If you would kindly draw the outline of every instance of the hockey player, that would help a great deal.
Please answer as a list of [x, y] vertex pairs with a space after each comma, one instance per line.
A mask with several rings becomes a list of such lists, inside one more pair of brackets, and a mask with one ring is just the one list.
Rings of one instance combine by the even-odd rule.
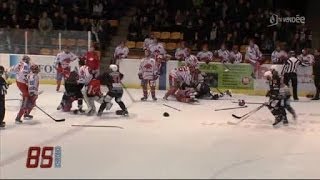
[[5, 113], [5, 96], [7, 92], [7, 90], [9, 86], [9, 85], [6, 81], [5, 79], [8, 79], [5, 77], [4, 79], [3, 76], [6, 76], [4, 67], [2, 66], [0, 66], [0, 127], [5, 127], [5, 121], [4, 123]]
[[167, 53], [163, 45], [163, 43], [159, 42], [155, 42], [157, 43], [151, 44], [149, 45], [151, 54], [151, 56], [154, 60], [155, 59], [158, 71], [158, 73], [160, 76], [163, 72], [162, 68], [167, 60], [171, 58], [171, 56], [167, 54]]
[[254, 71], [253, 71], [252, 76], [253, 78], [257, 77], [255, 75], [260, 66], [260, 65], [262, 62], [262, 54], [260, 50], [259, 49], [258, 45], [255, 44], [253, 39], [252, 38], [249, 42], [249, 45], [246, 50], [246, 59], [248, 59], [250, 63], [253, 67]]
[[100, 64], [100, 59], [99, 55], [96, 50], [95, 52], [95, 48], [94, 46], [90, 46], [90, 50], [86, 53], [84, 57], [85, 59], [85, 64], [96, 74], [100, 73], [99, 72]]
[[66, 46], [64, 50], [60, 53], [58, 53], [55, 59], [55, 60], [54, 64], [57, 71], [56, 77], [57, 83], [56, 91], [59, 91], [60, 89], [62, 79], [68, 74], [70, 74], [71, 69], [70, 68], [70, 63], [76, 60], [77, 60], [77, 56], [74, 54], [70, 52], [69, 47]]
[[157, 40], [154, 34], [154, 33], [151, 32], [149, 35], [149, 38], [146, 38], [144, 41], [143, 49], [146, 50], [146, 49], [150, 49], [150, 45], [156, 44], [157, 42]]
[[111, 64], [108, 71], [97, 78], [101, 81], [105, 81], [108, 88], [108, 92], [107, 93], [104, 97], [100, 107], [97, 116], [101, 116], [104, 110], [104, 109], [109, 110], [112, 106], [111, 100], [114, 98], [118, 105], [120, 106], [121, 110], [118, 110], [116, 114], [121, 115], [127, 116], [128, 114], [127, 108], [121, 99], [123, 95], [123, 88], [121, 83], [122, 77], [123, 79], [123, 74], [118, 71], [118, 66], [114, 64]]
[[286, 92], [281, 90], [280, 92], [281, 84], [281, 79], [277, 71], [268, 71], [266, 72], [265, 72], [264, 76], [268, 81], [270, 89], [267, 94], [270, 98], [268, 103], [266, 103], [267, 106], [271, 112], [275, 117], [275, 121], [273, 124], [273, 126], [275, 126], [282, 121], [284, 125], [287, 125], [288, 123], [287, 117], [285, 109], [285, 105], [284, 101], [285, 101]]
[[202, 49], [202, 51], [198, 52], [197, 57], [199, 60], [200, 61], [204, 62], [208, 64], [209, 63], [213, 60], [213, 54], [212, 52], [208, 50], [208, 44], [204, 43], [206, 44], [203, 44]]
[[302, 55], [301, 53], [297, 58], [299, 60], [305, 65], [303, 66], [311, 66], [314, 62], [314, 57], [313, 55], [309, 53], [308, 49], [304, 48], [302, 51]]
[[172, 95], [174, 96], [176, 92], [182, 85], [184, 83], [190, 86], [191, 86], [191, 76], [189, 68], [186, 66], [182, 66], [178, 68], [176, 68], [170, 71], [169, 76], [169, 82], [170, 88], [167, 92], [163, 98], [163, 99], [168, 100], [168, 97]]
[[233, 64], [237, 64], [242, 62], [242, 55], [239, 51], [239, 47], [236, 45], [234, 45], [232, 50], [229, 55], [229, 62]]
[[157, 99], [155, 94], [156, 82], [157, 78], [158, 80], [158, 70], [155, 59], [151, 58], [151, 54], [150, 50], [146, 49], [145, 52], [145, 56], [142, 60], [140, 64], [138, 75], [138, 76], [141, 81], [141, 85], [143, 89], [143, 96], [141, 99], [142, 101], [146, 101], [148, 97], [148, 87], [147, 89], [148, 84], [149, 84], [151, 91], [152, 98], [155, 102]]
[[281, 50], [281, 48], [278, 44], [276, 48], [272, 53], [271, 56], [272, 63], [275, 64], [283, 64], [288, 57], [288, 54], [283, 50]]
[[125, 46], [125, 42], [123, 41], [121, 41], [119, 45], [116, 48], [114, 54], [114, 58], [113, 56], [114, 60], [113, 63], [117, 65], [119, 68], [119, 60], [122, 59], [126, 58], [128, 55], [129, 51], [128, 47]]
[[180, 61], [184, 61], [188, 54], [188, 51], [186, 47], [185, 46], [185, 42], [183, 41], [180, 42], [180, 47], [176, 49], [175, 54], [175, 58]]
[[226, 63], [229, 62], [229, 58], [230, 52], [226, 49], [226, 45], [224, 44], [222, 44], [220, 48], [217, 52], [218, 53], [216, 53], [218, 57], [221, 61], [222, 63]]
[[99, 79], [95, 77], [95, 74], [93, 74], [91, 79], [85, 89], [86, 89], [86, 91], [84, 97], [87, 104], [88, 108], [87, 112], [86, 112], [88, 116], [91, 116], [95, 114], [96, 113], [96, 109], [95, 102], [102, 103], [104, 98], [102, 93], [101, 90], [101, 84]]
[[179, 89], [177, 90], [175, 94], [176, 100], [180, 102], [189, 103], [194, 103], [199, 101], [195, 97], [197, 93], [196, 92], [194, 89], [195, 88], [189, 87], [185, 87], [187, 88]]
[[30, 57], [28, 56], [23, 56], [22, 60], [15, 66], [14, 66], [13, 70], [16, 74], [16, 82], [17, 86], [19, 89], [22, 95], [22, 100], [23, 102], [27, 101], [28, 95], [27, 78], [27, 77], [30, 72]]
[[28, 96], [26, 101], [22, 101], [22, 104], [15, 120], [15, 121], [17, 124], [22, 123], [21, 118], [23, 114], [24, 116], [24, 118], [27, 119], [32, 119], [33, 117], [30, 113], [34, 107], [36, 103], [37, 97], [38, 99], [39, 82], [39, 78], [38, 74], [40, 71], [39, 66], [35, 64], [32, 64], [30, 67], [31, 72], [27, 75], [27, 82], [28, 92]]
[[189, 48], [187, 48], [187, 57], [185, 59], [185, 65], [189, 67], [191, 71], [191, 69], [198, 69], [199, 67], [199, 62], [197, 57], [191, 54], [191, 49]]

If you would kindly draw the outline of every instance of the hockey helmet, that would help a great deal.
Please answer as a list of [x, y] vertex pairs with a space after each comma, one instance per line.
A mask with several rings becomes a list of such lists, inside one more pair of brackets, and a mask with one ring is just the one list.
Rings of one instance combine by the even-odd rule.
[[35, 73], [39, 73], [40, 71], [40, 69], [38, 65], [34, 64], [32, 64], [30, 68], [31, 72]]
[[109, 69], [113, 71], [114, 72], [116, 72], [118, 70], [118, 66], [114, 64], [110, 64]]
[[22, 58], [22, 62], [23, 61], [27, 63], [31, 62], [30, 61], [30, 57], [26, 55], [25, 54]]
[[271, 71], [267, 71], [264, 73], [264, 77], [267, 79], [271, 77], [272, 77], [272, 72]]

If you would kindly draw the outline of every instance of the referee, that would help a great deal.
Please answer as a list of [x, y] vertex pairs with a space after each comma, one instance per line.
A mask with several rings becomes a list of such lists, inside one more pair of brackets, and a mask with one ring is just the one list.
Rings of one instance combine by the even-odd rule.
[[283, 67], [281, 74], [282, 74], [284, 78], [283, 80], [284, 84], [286, 84], [289, 88], [289, 82], [291, 81], [292, 86], [293, 90], [293, 96], [294, 100], [300, 100], [298, 99], [297, 90], [297, 69], [299, 65], [303, 65], [304, 66], [300, 60], [299, 60], [295, 57], [295, 53], [294, 51], [290, 51], [289, 54], [289, 59], [287, 59]]
[[314, 97], [313, 96], [312, 100], [318, 100], [320, 99], [319, 95], [320, 97], [320, 48], [319, 50], [315, 50], [315, 61], [313, 65], [313, 72], [314, 82], [316, 89], [316, 93]]

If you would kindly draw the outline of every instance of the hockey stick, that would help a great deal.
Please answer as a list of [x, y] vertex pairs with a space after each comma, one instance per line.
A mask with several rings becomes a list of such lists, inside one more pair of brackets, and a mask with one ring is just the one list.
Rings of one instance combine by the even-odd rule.
[[53, 120], [57, 122], [61, 122], [66, 120], [64, 119], [56, 119], [54, 118], [43, 110], [43, 108], [42, 110], [39, 106], [35, 105], [35, 107], [36, 107], [45, 114]]
[[215, 111], [228, 110], [237, 109], [246, 108], [249, 106], [238, 106], [238, 107], [224, 108], [219, 109], [215, 109]]
[[181, 110], [166, 104], [162, 104], [165, 106], [173, 109], [178, 111], [182, 111]]
[[119, 126], [113, 126], [99, 125], [71, 125], [74, 127], [107, 127], [114, 128], [125, 129], [123, 127]]
[[123, 88], [128, 95], [132, 102], [137, 102], [133, 97], [129, 91], [127, 89], [123, 83], [121, 81], [121, 86], [122, 84]]
[[21, 101], [21, 99], [7, 99], [4, 101]]
[[222, 65], [226, 68], [225, 69], [224, 71], [226, 72], [230, 71], [230, 69], [223, 61]]
[[[245, 102], [245, 104], [260, 104], [261, 105], [265, 103], [253, 102]], [[232, 103], [237, 103], [238, 104], [240, 102], [232, 101]]]
[[243, 118], [256, 112], [261, 109], [261, 108], [265, 106], [265, 104], [262, 104], [262, 105], [258, 107], [255, 109], [254, 109], [251, 111], [241, 116], [238, 116], [234, 114], [232, 114], [233, 117], [239, 119]]

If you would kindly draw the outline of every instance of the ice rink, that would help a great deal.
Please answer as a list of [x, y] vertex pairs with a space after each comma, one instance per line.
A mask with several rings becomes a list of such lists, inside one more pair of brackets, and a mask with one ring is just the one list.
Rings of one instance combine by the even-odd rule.
[[[102, 117], [79, 115], [61, 112], [56, 110], [61, 98], [62, 94], [55, 92], [55, 86], [47, 85], [41, 85], [40, 89], [45, 91], [39, 97], [37, 104], [53, 116], [57, 118], [66, 118], [66, 122], [55, 122], [38, 110], [33, 111], [34, 119], [17, 126], [14, 121], [20, 101], [16, 100], [10, 100], [6, 101], [7, 112], [5, 120], [7, 124], [6, 128], [0, 130], [1, 151], [0, 158], [0, 178], [73, 178], [77, 179], [84, 178], [225, 178], [320, 178], [320, 102], [306, 102], [306, 98], [300, 98], [301, 102], [291, 102], [299, 117], [296, 121], [292, 120], [292, 116], [288, 114], [289, 126], [272, 127], [274, 118], [266, 107], [237, 125], [229, 125], [227, 121], [234, 121], [232, 113], [242, 115], [260, 105], [248, 105], [248, 108], [225, 111], [213, 111], [217, 108], [232, 107], [239, 106], [231, 100], [243, 99], [249, 102], [265, 102], [267, 97], [247, 96], [238, 94], [226, 99], [214, 101], [202, 100], [199, 105], [182, 104], [172, 100], [167, 102], [162, 99], [164, 92], [157, 91], [158, 101], [140, 102], [141, 90], [133, 89], [129, 91], [138, 102], [131, 102], [128, 94], [124, 94], [124, 102], [128, 105], [129, 117], [116, 116], [113, 112], [119, 108], [115, 102], [110, 112], [106, 112]], [[30, 146], [61, 146], [62, 150], [61, 168], [26, 168], [27, 153]], [[13, 84], [8, 91], [7, 99], [15, 99], [20, 98], [15, 84]], [[99, 125], [118, 126], [123, 128], [101, 127], [76, 127], [71, 125]], [[165, 103], [182, 110], [177, 111], [163, 105]], [[168, 112], [170, 116], [164, 117], [163, 112]]]

